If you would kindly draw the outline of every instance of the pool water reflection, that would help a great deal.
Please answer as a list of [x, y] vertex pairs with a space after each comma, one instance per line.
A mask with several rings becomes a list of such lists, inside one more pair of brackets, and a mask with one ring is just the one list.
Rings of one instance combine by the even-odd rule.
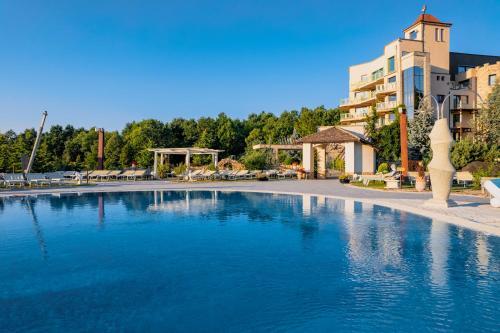
[[400, 211], [350, 200], [337, 200], [324, 197], [217, 191], [154, 191], [150, 192], [109, 193], [0, 199], [0, 331], [62, 331], [253, 332], [257, 331], [318, 332], [443, 331], [494, 332], [500, 326], [500, 239]]

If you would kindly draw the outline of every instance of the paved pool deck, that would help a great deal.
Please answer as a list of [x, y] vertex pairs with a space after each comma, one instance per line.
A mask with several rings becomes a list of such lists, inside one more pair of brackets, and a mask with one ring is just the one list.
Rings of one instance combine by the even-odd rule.
[[152, 181], [122, 182], [108, 182], [98, 183], [94, 186], [38, 188], [17, 190], [9, 190], [0, 192], [0, 198], [34, 195], [74, 193], [145, 191], [158, 190], [215, 190], [284, 193], [302, 195], [313, 195], [344, 199], [353, 199], [357, 201], [380, 205], [421, 215], [440, 221], [453, 224], [500, 237], [500, 209], [491, 207], [489, 203], [489, 199], [475, 196], [452, 194], [451, 199], [457, 203], [455, 207], [441, 208], [424, 206], [425, 201], [432, 197], [430, 192], [423, 193], [366, 189], [341, 184], [336, 180], [281, 180], [263, 182], [255, 181], [188, 182]]

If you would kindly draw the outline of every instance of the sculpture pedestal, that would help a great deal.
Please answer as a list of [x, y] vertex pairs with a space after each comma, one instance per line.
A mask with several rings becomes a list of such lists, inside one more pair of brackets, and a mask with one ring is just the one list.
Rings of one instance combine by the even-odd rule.
[[449, 200], [436, 199], [432, 198], [425, 201], [424, 206], [428, 207], [441, 208], [447, 208], [457, 206], [457, 204], [455, 201], [451, 200], [447, 199]]

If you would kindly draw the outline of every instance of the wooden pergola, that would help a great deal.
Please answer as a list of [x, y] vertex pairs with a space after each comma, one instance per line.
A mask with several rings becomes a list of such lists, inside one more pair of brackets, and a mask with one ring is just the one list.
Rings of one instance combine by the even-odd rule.
[[163, 165], [166, 156], [167, 158], [171, 155], [185, 155], [185, 163], [187, 168], [190, 169], [190, 160], [192, 155], [211, 155], [214, 164], [217, 168], [218, 158], [218, 154], [224, 150], [211, 149], [207, 148], [189, 147], [190, 148], [152, 148], [148, 150], [154, 153], [154, 159], [153, 174], [156, 178], [157, 174], [158, 157], [160, 157], [160, 163]]

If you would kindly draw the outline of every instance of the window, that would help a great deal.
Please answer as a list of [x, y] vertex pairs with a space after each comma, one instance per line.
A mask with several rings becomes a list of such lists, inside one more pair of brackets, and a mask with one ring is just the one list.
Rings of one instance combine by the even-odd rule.
[[444, 102], [445, 96], [446, 95], [437, 95], [437, 100], [439, 104], [442, 104]]
[[391, 76], [393, 77], [388, 78], [388, 83], [395, 83], [396, 81], [396, 76]]
[[365, 75], [362, 75], [360, 81], [364, 82], [367, 81], [368, 81], [368, 77], [365, 73]]
[[453, 108], [456, 109], [466, 107], [469, 102], [469, 96], [465, 95], [454, 95], [453, 98]]
[[388, 98], [389, 101], [396, 101], [397, 100], [397, 96], [395, 95], [389, 95]]
[[466, 80], [460, 81], [458, 84], [458, 88], [461, 89], [466, 88], [470, 88], [470, 80], [468, 79]]
[[407, 111], [408, 119], [413, 119], [415, 108], [417, 108], [421, 99], [423, 98], [423, 87], [424, 77], [423, 68], [418, 66], [414, 66], [403, 71], [403, 101], [406, 107]]
[[456, 126], [460, 124], [460, 115], [458, 114], [453, 114], [453, 127], [458, 127]]
[[382, 77], [383, 77], [384, 73], [384, 69], [382, 68], [381, 68], [377, 70], [372, 73], [372, 80], [376, 80]]
[[469, 69], [474, 67], [472, 66], [462, 65], [458, 65], [460, 66], [457, 66], [457, 72], [460, 73], [466, 72]]
[[441, 81], [445, 81], [445, 76], [441, 76]]
[[439, 41], [443, 42], [444, 40], [444, 29], [435, 28], [435, 41]]
[[488, 76], [488, 85], [491, 86], [495, 85], [496, 83], [496, 74], [492, 74]]
[[410, 36], [409, 34], [411, 40], [416, 40], [417, 38], [417, 31], [414, 30], [410, 32]]
[[394, 56], [389, 58], [388, 59], [388, 72], [394, 72], [395, 70], [395, 60]]

